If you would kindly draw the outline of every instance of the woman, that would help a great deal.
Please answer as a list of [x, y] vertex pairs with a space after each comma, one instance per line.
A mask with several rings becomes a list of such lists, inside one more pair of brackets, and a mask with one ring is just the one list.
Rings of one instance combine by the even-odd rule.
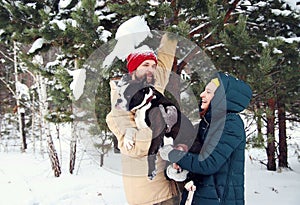
[[[158, 156], [156, 163], [157, 173], [153, 180], [148, 180], [148, 167], [147, 162], [148, 150], [150, 146], [152, 138], [152, 132], [150, 128], [138, 129], [134, 120], [134, 113], [118, 110], [112, 106], [112, 108], [106, 119], [108, 125], [110, 129], [118, 139], [118, 146], [122, 155], [122, 164], [123, 184], [127, 200], [130, 205], [171, 205], [179, 203], [179, 196], [176, 185], [174, 181], [167, 180], [164, 174], [165, 162]], [[163, 93], [167, 84], [173, 63], [177, 42], [168, 38], [167, 34], [162, 36], [161, 45], [158, 51], [158, 57], [152, 52], [139, 52], [130, 54], [127, 58], [127, 67], [129, 74], [132, 79], [141, 79], [145, 78], [149, 83], [154, 83], [155, 88], [162, 93]], [[111, 82], [111, 99], [112, 105], [114, 105], [118, 96], [115, 83]]]
[[[222, 73], [218, 73], [216, 78], [213, 78], [207, 85], [205, 89], [200, 95], [201, 99], [200, 106], [200, 114], [202, 119], [199, 125], [197, 140], [202, 146], [199, 154], [181, 151], [168, 147], [163, 147], [161, 151], [161, 157], [166, 160], [170, 161], [183, 169], [190, 171], [188, 179], [194, 182], [195, 189], [192, 200], [192, 204], [219, 205], [244, 205], [244, 156], [246, 137], [243, 121], [239, 115], [240, 112], [247, 108], [250, 102], [252, 95], [251, 89], [246, 83], [231, 76]], [[182, 199], [181, 204], [185, 204], [188, 197], [188, 190], [185, 190], [182, 195]]]

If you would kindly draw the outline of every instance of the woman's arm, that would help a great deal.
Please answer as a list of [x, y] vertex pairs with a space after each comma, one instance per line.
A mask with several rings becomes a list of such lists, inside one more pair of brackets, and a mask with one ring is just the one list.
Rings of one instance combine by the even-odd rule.
[[171, 151], [168, 156], [171, 162], [176, 163], [182, 168], [192, 172], [200, 174], [207, 175], [213, 174], [219, 171], [219, 170], [230, 156], [235, 149], [245, 140], [244, 128], [242, 123], [238, 120], [226, 119], [225, 126], [222, 135], [219, 141], [213, 151], [206, 157], [204, 157], [206, 151], [206, 147], [203, 147], [200, 154], [188, 153], [176, 150]]

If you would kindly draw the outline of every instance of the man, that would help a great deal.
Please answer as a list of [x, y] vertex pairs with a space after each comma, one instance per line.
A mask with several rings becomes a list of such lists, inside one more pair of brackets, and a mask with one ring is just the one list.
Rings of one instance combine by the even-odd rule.
[[[114, 133], [118, 140], [118, 146], [122, 155], [122, 169], [124, 189], [128, 203], [132, 205], [171, 205], [179, 203], [179, 196], [175, 181], [167, 180], [164, 174], [165, 162], [158, 155], [156, 163], [157, 173], [153, 180], [148, 180], [148, 174], [147, 157], [152, 138], [152, 132], [150, 128], [137, 129], [134, 119], [134, 113], [114, 109], [114, 105], [118, 96], [116, 90], [116, 85], [111, 81], [111, 94], [112, 110], [108, 115], [106, 120], [110, 130]], [[155, 88], [160, 92], [163, 93], [168, 82], [176, 49], [177, 41], [169, 39], [166, 33], [162, 38], [161, 42], [161, 46], [158, 51], [158, 57], [151, 51], [132, 53], [127, 57], [127, 67], [129, 74], [132, 79], [146, 79], [148, 83], [154, 83]]]

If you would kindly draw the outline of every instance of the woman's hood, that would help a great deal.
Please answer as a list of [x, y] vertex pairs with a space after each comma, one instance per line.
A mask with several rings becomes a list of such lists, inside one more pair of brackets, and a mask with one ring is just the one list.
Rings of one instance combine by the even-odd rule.
[[219, 72], [217, 76], [220, 81], [220, 85], [217, 89], [215, 93], [215, 95], [211, 102], [211, 106], [213, 107], [224, 108], [221, 110], [226, 110], [226, 112], [232, 112], [237, 113], [242, 111], [247, 108], [250, 103], [252, 96], [252, 91], [249, 85], [243, 81], [233, 77], [233, 76]]

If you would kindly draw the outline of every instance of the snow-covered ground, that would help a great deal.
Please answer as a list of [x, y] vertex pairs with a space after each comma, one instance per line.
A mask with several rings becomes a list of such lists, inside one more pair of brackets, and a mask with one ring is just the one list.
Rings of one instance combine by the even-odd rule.
[[[54, 177], [50, 166], [50, 162], [47, 155], [35, 154], [29, 149], [26, 153], [21, 153], [17, 150], [12, 150], [7, 152], [2, 149], [0, 151], [0, 191], [1, 195], [0, 200], [0, 205], [80, 205], [84, 204], [91, 205], [125, 205], [126, 201], [123, 189], [121, 176], [118, 172], [119, 160], [119, 154], [115, 154], [111, 152], [106, 156], [104, 168], [100, 168], [98, 162], [93, 154], [82, 144], [79, 145], [76, 167], [73, 175], [68, 173], [69, 140], [61, 134], [62, 149], [56, 148], [62, 160], [62, 174], [59, 178]], [[300, 136], [298, 131], [293, 133], [289, 142], [289, 161], [290, 165], [293, 170], [283, 170], [280, 172], [273, 172], [267, 171], [265, 166], [260, 163], [259, 160], [266, 160], [266, 155], [264, 150], [252, 149], [246, 151], [246, 205], [270, 204], [275, 205], [294, 205], [299, 204], [300, 198], [299, 192], [300, 188], [300, 164], [296, 150], [299, 152]]]

